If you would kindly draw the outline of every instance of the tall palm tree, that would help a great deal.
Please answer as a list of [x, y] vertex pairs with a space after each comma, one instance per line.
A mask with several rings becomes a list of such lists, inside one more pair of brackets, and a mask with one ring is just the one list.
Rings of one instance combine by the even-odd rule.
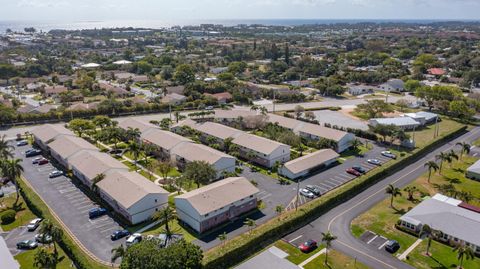
[[122, 243], [121, 245], [117, 247], [112, 249], [111, 251], [112, 255], [111, 260], [112, 263], [115, 263], [117, 259], [124, 257], [125, 253], [126, 253], [126, 249], [124, 247]]
[[351, 146], [355, 151], [359, 149], [358, 148], [362, 145], [364, 144], [357, 138], [353, 139], [350, 143], [351, 143]]
[[16, 199], [14, 204], [16, 205], [19, 199], [19, 188], [18, 179], [23, 171], [24, 170], [22, 164], [21, 165], [22, 160], [20, 159], [7, 159], [3, 161], [2, 169], [3, 171], [3, 175], [11, 182], [15, 185], [16, 191]]
[[221, 233], [223, 234], [218, 235], [218, 238], [221, 242], [222, 246], [226, 245], [225, 244], [225, 242], [227, 238], [227, 233], [225, 232]]
[[126, 131], [128, 139], [131, 140], [138, 140], [139, 137], [140, 139], [141, 134], [140, 130], [138, 128], [134, 128], [128, 127], [127, 131]]
[[140, 144], [135, 141], [131, 141], [128, 145], [127, 149], [133, 156], [135, 166], [137, 166], [137, 162], [140, 155], [142, 151], [142, 148]]
[[471, 145], [465, 142], [459, 142], [455, 144], [461, 147], [460, 155], [460, 159], [462, 159], [464, 153], [465, 154], [469, 154], [471, 150]]
[[451, 156], [447, 153], [441, 152], [435, 156], [435, 159], [440, 161], [439, 170], [440, 175], [442, 172], [443, 163], [446, 161], [449, 162], [451, 162]]
[[13, 153], [14, 148], [6, 139], [6, 135], [3, 135], [0, 139], [0, 158], [13, 158]]
[[96, 185], [106, 177], [107, 176], [103, 173], [101, 173], [97, 175], [92, 179], [92, 184], [91, 188], [93, 192], [98, 193], [98, 185]]
[[326, 232], [328, 233], [323, 233], [322, 231], [322, 242], [324, 242], [326, 246], [325, 259], [325, 265], [329, 264], [328, 263], [328, 252], [331, 246], [332, 241], [336, 240], [338, 238], [329, 232], [331, 231]]
[[244, 225], [245, 225], [249, 227], [249, 233], [251, 233], [253, 229], [256, 225], [256, 224], [255, 220], [248, 218], [244, 221]]
[[423, 167], [427, 167], [429, 172], [428, 177], [428, 183], [430, 183], [431, 176], [432, 172], [438, 171], [439, 169], [439, 167], [437, 163], [433, 161], [429, 161], [423, 165], [425, 166]]
[[455, 160], [459, 160], [459, 156], [454, 150], [450, 150], [448, 153], [448, 154], [450, 158], [450, 159], [446, 161], [449, 163], [450, 167], [452, 162], [455, 158]]
[[55, 254], [48, 253], [46, 249], [44, 248], [39, 248], [34, 255], [33, 267], [37, 268], [55, 268], [58, 260]]
[[52, 237], [52, 242], [54, 249], [54, 254], [58, 257], [58, 253], [56, 244], [60, 242], [62, 240], [63, 232], [60, 228], [56, 226], [48, 219], [47, 219], [43, 221], [41, 226], [38, 232], [44, 236], [48, 235]]
[[467, 260], [475, 258], [474, 257], [474, 253], [471, 247], [464, 244], [460, 244], [456, 246], [453, 249], [454, 252], [457, 252], [457, 259], [459, 260], [460, 264], [459, 269], [463, 268], [463, 262], [465, 258]]
[[426, 255], [429, 256], [429, 250], [431, 246], [431, 242], [433, 237], [434, 237], [434, 232], [430, 226], [426, 224], [424, 224], [421, 229], [420, 233], [420, 237], [425, 237], [428, 239], [427, 244]]
[[403, 195], [402, 194], [400, 189], [391, 184], [389, 184], [386, 189], [386, 193], [389, 194], [390, 194], [391, 198], [390, 203], [390, 207], [393, 208], [393, 201], [394, 197], [399, 196]]
[[174, 116], [177, 124], [179, 122], [180, 116], [180, 112], [178, 111], [174, 111]]
[[233, 138], [231, 137], [226, 138], [223, 142], [224, 147], [224, 151], [228, 154], [230, 150], [230, 148], [233, 143]]
[[161, 210], [157, 212], [153, 215], [153, 219], [158, 220], [163, 220], [165, 224], [165, 233], [167, 236], [167, 238], [170, 238], [172, 234], [172, 232], [170, 229], [169, 223], [176, 218], [176, 214], [174, 210], [168, 205], [166, 207]]

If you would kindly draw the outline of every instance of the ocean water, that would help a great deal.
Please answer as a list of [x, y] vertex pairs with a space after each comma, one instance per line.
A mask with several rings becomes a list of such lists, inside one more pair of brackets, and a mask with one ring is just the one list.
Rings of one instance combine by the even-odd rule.
[[88, 29], [98, 29], [105, 28], [126, 27], [143, 28], [158, 29], [167, 27], [178, 26], [206, 24], [221, 24], [227, 26], [234, 26], [240, 24], [257, 24], [283, 26], [290, 26], [310, 24], [359, 23], [365, 22], [382, 23], [388, 22], [407, 23], [430, 23], [444, 21], [446, 20], [400, 20], [391, 19], [393, 20], [365, 19], [234, 19], [230, 20], [178, 20], [174, 21], [160, 20], [121, 20], [77, 21], [0, 21], [0, 33], [4, 33], [6, 29], [10, 29], [18, 31], [22, 30], [26, 27], [33, 27], [40, 31], [47, 31], [55, 29], [73, 30]]

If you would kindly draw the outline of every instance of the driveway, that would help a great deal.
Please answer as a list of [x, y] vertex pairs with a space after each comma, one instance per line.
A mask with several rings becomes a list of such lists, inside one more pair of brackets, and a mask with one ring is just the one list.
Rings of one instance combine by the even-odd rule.
[[33, 251], [31, 250], [23, 250], [17, 249], [16, 244], [19, 242], [26, 240], [31, 240], [35, 241], [35, 235], [38, 234], [38, 228], [37, 230], [33, 232], [29, 232], [26, 227], [27, 226], [21, 226], [19, 227], [14, 229], [8, 232], [5, 232], [0, 234], [5, 240], [8, 248], [13, 256], [14, 256], [26, 251]]
[[62, 176], [50, 179], [47, 174], [56, 169], [51, 163], [40, 166], [31, 163], [31, 158], [26, 158], [22, 152], [29, 147], [16, 147], [15, 152], [16, 157], [22, 159], [24, 171], [23, 175], [45, 202], [56, 214], [81, 243], [94, 255], [103, 261], [110, 262], [111, 254], [111, 249], [118, 246], [126, 240], [110, 241], [110, 235], [113, 231], [123, 229], [116, 221], [109, 216], [105, 215], [96, 219], [90, 220], [88, 216], [88, 212], [91, 208], [96, 207], [95, 203], [91, 201], [87, 195], [82, 192], [80, 188], [73, 183], [68, 177]]

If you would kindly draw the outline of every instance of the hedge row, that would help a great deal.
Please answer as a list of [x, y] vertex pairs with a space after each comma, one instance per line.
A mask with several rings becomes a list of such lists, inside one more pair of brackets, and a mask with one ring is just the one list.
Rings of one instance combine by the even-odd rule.
[[371, 186], [388, 176], [421, 158], [438, 146], [453, 138], [462, 134], [466, 131], [466, 125], [451, 132], [450, 134], [439, 137], [423, 148], [415, 151], [410, 155], [403, 157], [396, 162], [387, 164], [374, 170], [371, 174], [359, 178], [336, 189], [321, 197], [301, 206], [298, 211], [290, 211], [269, 221], [253, 230], [251, 234], [246, 234], [228, 241], [225, 245], [214, 248], [205, 253], [204, 264], [206, 269], [214, 269], [227, 268], [239, 263], [287, 234], [307, 224], [338, 205], [350, 199]]
[[[92, 259], [84, 252], [79, 248], [74, 241], [65, 231], [59, 244], [59, 245], [63, 250], [66, 254], [73, 262], [78, 269], [106, 269], [111, 267], [100, 264]], [[21, 179], [19, 180], [20, 192], [24, 200], [31, 211], [37, 216], [42, 218], [51, 220], [58, 227], [63, 228], [60, 224], [54, 217], [47, 206], [35, 192]]]

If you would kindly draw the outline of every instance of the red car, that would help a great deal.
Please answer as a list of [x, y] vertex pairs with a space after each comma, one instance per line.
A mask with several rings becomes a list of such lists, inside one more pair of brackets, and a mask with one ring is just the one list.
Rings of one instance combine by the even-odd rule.
[[354, 175], [358, 177], [359, 176], [361, 176], [361, 173], [356, 170], [352, 168], [350, 168], [345, 171], [348, 173]]
[[46, 159], [44, 158], [38, 161], [38, 165], [42, 165], [47, 164], [50, 162]]
[[299, 249], [303, 252], [309, 252], [317, 248], [317, 242], [313, 240], [310, 239], [299, 246]]

